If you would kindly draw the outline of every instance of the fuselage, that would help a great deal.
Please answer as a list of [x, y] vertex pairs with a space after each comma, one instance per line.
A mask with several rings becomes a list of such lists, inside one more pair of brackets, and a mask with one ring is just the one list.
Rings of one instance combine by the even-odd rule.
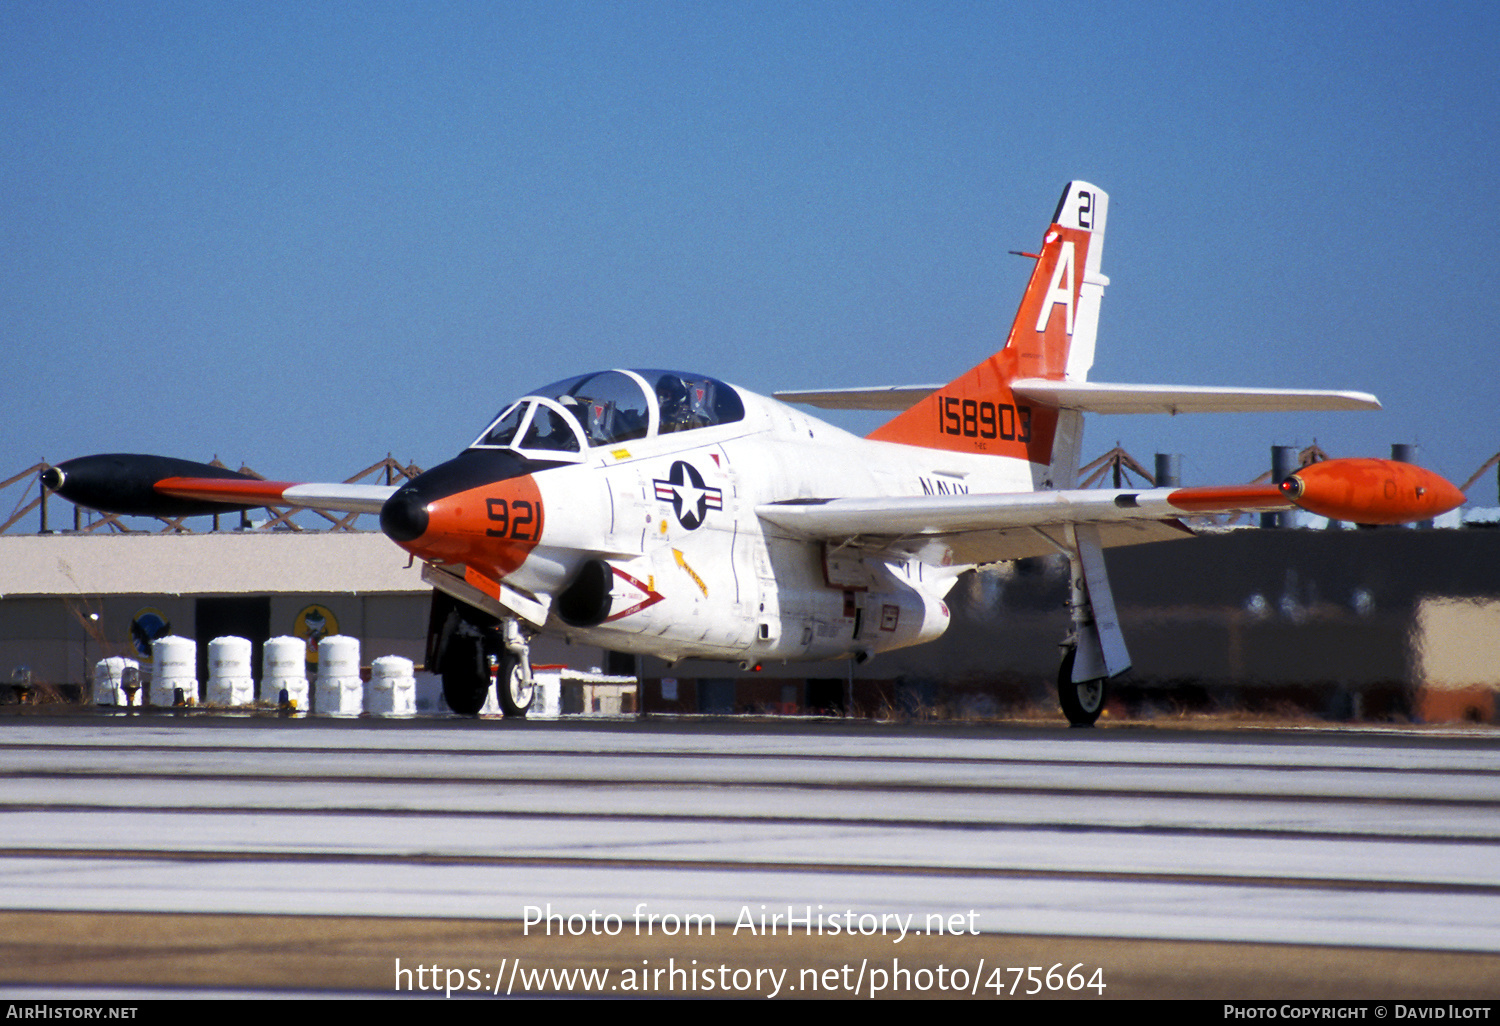
[[[749, 661], [815, 659], [868, 654], [932, 640], [946, 629], [949, 615], [943, 598], [962, 569], [930, 551], [886, 546], [880, 551], [797, 537], [757, 516], [757, 506], [829, 498], [1031, 491], [1039, 469], [1022, 460], [943, 451], [863, 439], [784, 404], [701, 376], [661, 372], [610, 371], [613, 409], [601, 412], [588, 391], [608, 391], [596, 375], [559, 383], [514, 404], [461, 456], [426, 473], [394, 495], [381, 522], [389, 535], [414, 555], [451, 571], [500, 603], [531, 608], [533, 625], [591, 644], [674, 659], [692, 657]], [[714, 410], [703, 400], [672, 413], [662, 381], [667, 376], [714, 395]], [[638, 400], [637, 417], [620, 417], [620, 408]]]

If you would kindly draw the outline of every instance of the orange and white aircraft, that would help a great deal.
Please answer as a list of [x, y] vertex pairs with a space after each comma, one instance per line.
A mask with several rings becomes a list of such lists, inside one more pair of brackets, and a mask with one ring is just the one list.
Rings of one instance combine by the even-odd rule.
[[[1058, 552], [1072, 564], [1071, 625], [1059, 674], [1060, 703], [1073, 724], [1092, 724], [1102, 708], [1107, 681], [1130, 667], [1102, 557], [1104, 547], [1191, 536], [1180, 515], [1299, 508], [1340, 520], [1386, 524], [1428, 518], [1460, 505], [1464, 497], [1443, 478], [1411, 465], [1373, 459], [1332, 460], [1304, 468], [1280, 485], [1099, 490], [1075, 488], [1084, 413], [1379, 409], [1375, 397], [1357, 392], [1105, 384], [1088, 381], [1105, 278], [1099, 269], [1109, 200], [1093, 184], [1068, 183], [1042, 242], [1017, 315], [1001, 350], [947, 384], [757, 395], [703, 374], [658, 370], [615, 370], [586, 374], [534, 390], [506, 406], [463, 453], [398, 487], [270, 482], [162, 456], [87, 456], [47, 470], [44, 483], [73, 502], [111, 512], [180, 516], [272, 505], [379, 514], [382, 531], [420, 561], [434, 592], [427, 665], [441, 672], [447, 702], [458, 713], [477, 713], [489, 688], [491, 659], [498, 663], [502, 708], [523, 716], [533, 697], [527, 642], [537, 631], [670, 661], [691, 657], [754, 663], [867, 656], [936, 639], [950, 624], [944, 597], [960, 574], [976, 565]], [[779, 402], [900, 412], [864, 439]]]

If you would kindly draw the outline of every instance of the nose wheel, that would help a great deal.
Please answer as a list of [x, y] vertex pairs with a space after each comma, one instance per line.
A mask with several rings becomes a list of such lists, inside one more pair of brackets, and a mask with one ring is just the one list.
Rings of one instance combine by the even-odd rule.
[[528, 672], [528, 661], [506, 650], [500, 655], [496, 678], [496, 685], [501, 708], [506, 718], [525, 718], [534, 703], [536, 692], [536, 685]]
[[530, 669], [529, 638], [517, 620], [511, 619], [497, 621], [439, 594], [436, 598], [429, 643], [430, 660], [435, 656], [436, 667], [441, 677], [444, 698], [450, 710], [459, 715], [476, 717], [484, 706], [493, 680], [501, 709], [506, 717], [524, 719], [534, 704], [537, 689]]

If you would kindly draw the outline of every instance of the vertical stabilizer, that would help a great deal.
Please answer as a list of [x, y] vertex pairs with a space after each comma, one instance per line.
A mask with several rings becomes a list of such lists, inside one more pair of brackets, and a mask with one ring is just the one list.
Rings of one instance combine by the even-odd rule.
[[1015, 399], [1009, 383], [1021, 378], [1084, 380], [1092, 364], [1102, 294], [1108, 280], [1099, 272], [1108, 202], [1107, 194], [1088, 183], [1075, 180], [1066, 186], [1038, 254], [1023, 254], [1037, 260], [1003, 349], [870, 434], [872, 439], [950, 450], [1024, 459], [1035, 466], [1039, 485], [1062, 488], [1073, 483], [1081, 434], [1081, 416]]

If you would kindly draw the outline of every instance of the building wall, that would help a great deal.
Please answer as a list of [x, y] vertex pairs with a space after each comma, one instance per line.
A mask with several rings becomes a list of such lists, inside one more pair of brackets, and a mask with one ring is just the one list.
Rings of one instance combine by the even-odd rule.
[[[1482, 614], [1436, 616], [1429, 628], [1420, 628], [1418, 609], [1438, 598], [1456, 601], [1475, 611], [1474, 602], [1500, 602], [1500, 530], [1474, 528], [1454, 530], [1245, 530], [1173, 542], [1108, 550], [1106, 561], [1133, 667], [1119, 693], [1143, 695], [1148, 702], [1273, 707], [1283, 702], [1344, 714], [1438, 717], [1429, 700], [1419, 650], [1500, 667], [1500, 658], [1487, 655], [1500, 633]], [[983, 568], [960, 579], [948, 597], [953, 626], [932, 644], [880, 655], [852, 669], [847, 662], [763, 666], [757, 673], [722, 664], [685, 662], [669, 668], [658, 660], [643, 660], [642, 678], [801, 677], [893, 682], [897, 707], [979, 711], [1052, 701], [1062, 639], [1068, 631], [1066, 562], [1056, 557]], [[1493, 702], [1486, 701], [1478, 715], [1493, 719]], [[643, 685], [648, 710], [654, 691]]]
[[[314, 603], [327, 609], [340, 632], [360, 639], [363, 663], [384, 655], [399, 655], [423, 664], [431, 589], [401, 551], [381, 535], [365, 533], [224, 532], [204, 534], [0, 536], [0, 683], [24, 666], [35, 683], [80, 684], [90, 680], [96, 662], [113, 654], [146, 660], [131, 639], [131, 621], [148, 609], [170, 624], [171, 633], [197, 640], [203, 653], [212, 637], [201, 637], [197, 617], [201, 600], [269, 598], [269, 636], [295, 634], [299, 615]], [[608, 660], [599, 648], [540, 638], [532, 651], [537, 663], [598, 671]]]
[[[202, 652], [212, 638], [198, 636], [194, 596], [139, 594], [87, 599], [53, 598], [8, 598], [0, 601], [0, 680], [9, 679], [17, 667], [29, 667], [34, 683], [77, 684], [91, 680], [95, 663], [110, 656], [123, 656], [149, 663], [149, 648], [143, 654], [133, 642], [129, 625], [142, 610], [157, 610], [170, 625], [170, 633], [196, 640]], [[427, 624], [427, 595], [357, 596], [324, 593], [271, 596], [271, 636], [291, 634], [296, 613], [315, 602], [337, 613], [339, 631], [360, 639], [363, 662], [382, 655], [402, 655], [421, 665]]]
[[[1461, 676], [1492, 692], [1500, 633], [1500, 530], [1251, 531], [1111, 550], [1106, 557], [1133, 664], [1132, 684], [1166, 694], [1277, 698], [1295, 688], [1339, 702], [1376, 696], [1392, 710]], [[205, 595], [270, 594], [270, 634], [291, 633], [298, 612], [315, 601], [335, 613], [341, 631], [361, 639], [364, 662], [388, 653], [423, 660], [429, 592], [395, 547], [377, 535], [224, 534], [189, 536], [0, 536], [0, 681], [25, 664], [38, 682], [78, 683], [107, 655], [130, 654], [129, 623], [142, 607], [156, 608], [183, 636], [196, 636], [195, 601]], [[735, 685], [734, 708], [768, 710], [826, 705], [832, 682], [853, 677], [858, 707], [983, 708], [1050, 699], [1066, 624], [1066, 563], [1054, 557], [1003, 564], [964, 576], [949, 595], [953, 627], [931, 644], [880, 656], [852, 669], [847, 662], [763, 666], [757, 674], [726, 663], [640, 661], [644, 681], [679, 680], [679, 700], [663, 702], [658, 684], [641, 689], [648, 710], [696, 712], [724, 701], [700, 697], [695, 681], [760, 680], [763, 684]], [[609, 670], [603, 651], [542, 637], [534, 647], [534, 662], [584, 670]], [[156, 591], [129, 585], [142, 579], [162, 586]]]
[[1421, 600], [1417, 611], [1413, 650], [1416, 677], [1420, 685], [1419, 706], [1424, 719], [1495, 721], [1500, 693], [1500, 600], [1475, 598], [1462, 599], [1429, 597]]

